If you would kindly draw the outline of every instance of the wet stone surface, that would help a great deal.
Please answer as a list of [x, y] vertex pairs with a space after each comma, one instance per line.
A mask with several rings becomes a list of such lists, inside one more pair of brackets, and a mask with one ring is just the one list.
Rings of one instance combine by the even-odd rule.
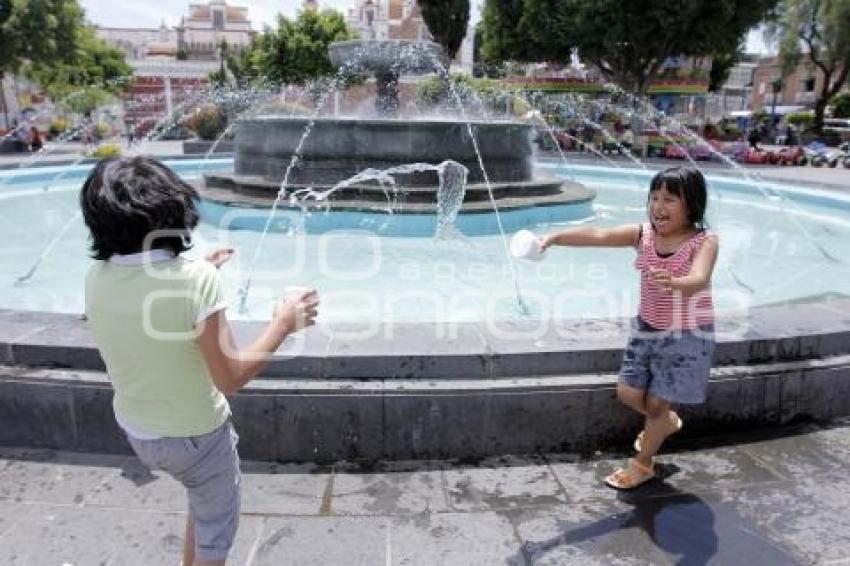
[[[732, 564], [761, 565], [850, 564], [850, 478], [843, 472], [850, 463], [850, 419], [823, 425], [809, 424], [671, 444], [671, 450], [657, 460], [661, 478], [627, 494], [603, 487], [601, 480], [626, 459], [627, 453], [586, 455], [562, 454], [497, 458], [468, 463], [439, 461], [391, 462], [366, 467], [354, 461], [327, 465], [244, 462], [242, 519], [229, 564], [268, 565], [541, 565]], [[0, 564], [116, 564], [127, 565], [178, 564], [186, 503], [181, 487], [163, 473], [146, 470], [136, 458], [0, 447]]]

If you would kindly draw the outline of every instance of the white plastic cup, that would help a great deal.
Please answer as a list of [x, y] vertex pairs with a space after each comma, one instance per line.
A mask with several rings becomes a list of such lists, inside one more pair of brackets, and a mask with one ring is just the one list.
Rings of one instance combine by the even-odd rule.
[[544, 255], [540, 250], [538, 238], [534, 233], [528, 230], [519, 230], [512, 238], [510, 242], [510, 252], [513, 257], [534, 261], [540, 261]]

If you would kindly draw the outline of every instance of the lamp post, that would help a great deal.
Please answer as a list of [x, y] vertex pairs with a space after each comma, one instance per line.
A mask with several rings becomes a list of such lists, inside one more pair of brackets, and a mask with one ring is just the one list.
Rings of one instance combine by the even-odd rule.
[[783, 87], [783, 81], [781, 77], [778, 77], [771, 83], [772, 87], [773, 96], [771, 118], [771, 133], [773, 137], [775, 137], [776, 125], [776, 112], [777, 98]]

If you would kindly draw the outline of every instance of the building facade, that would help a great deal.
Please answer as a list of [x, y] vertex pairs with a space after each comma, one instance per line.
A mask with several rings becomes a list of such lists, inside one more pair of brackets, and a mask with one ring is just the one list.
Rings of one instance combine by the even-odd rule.
[[817, 67], [804, 57], [798, 65], [790, 75], [783, 77], [781, 63], [778, 57], [766, 57], [758, 60], [754, 73], [752, 101], [752, 110], [756, 112], [763, 111], [769, 114], [783, 115], [789, 112], [804, 110], [813, 107], [817, 94], [823, 87], [824, 75]]
[[224, 0], [212, 0], [204, 4], [190, 4], [179, 25], [169, 29], [163, 24], [158, 28], [97, 28], [97, 35], [124, 52], [135, 77], [125, 97], [124, 105], [125, 119], [128, 125], [143, 133], [166, 116], [170, 116], [184, 104], [188, 104], [198, 100], [207, 87], [209, 74], [220, 69], [220, 47], [223, 41], [231, 48], [248, 47], [254, 36], [247, 8], [231, 6]]
[[753, 55], [744, 55], [741, 60], [732, 67], [726, 81], [719, 91], [708, 95], [706, 107], [706, 117], [713, 121], [741, 115], [749, 112], [751, 108], [757, 56]]
[[[360, 38], [375, 40], [400, 39], [419, 41], [433, 40], [421, 15], [420, 9], [415, 0], [360, 0], [356, 6], [350, 9], [347, 18], [348, 24], [357, 31]], [[452, 71], [467, 74], [472, 74], [473, 62], [473, 49], [474, 33], [471, 25], [452, 65]]]
[[188, 15], [183, 18], [178, 29], [180, 47], [186, 51], [190, 59], [216, 59], [218, 55], [218, 47], [223, 41], [233, 47], [246, 47], [250, 44], [254, 34], [248, 15], [248, 8], [230, 6], [223, 0], [213, 0], [206, 4], [190, 4]]

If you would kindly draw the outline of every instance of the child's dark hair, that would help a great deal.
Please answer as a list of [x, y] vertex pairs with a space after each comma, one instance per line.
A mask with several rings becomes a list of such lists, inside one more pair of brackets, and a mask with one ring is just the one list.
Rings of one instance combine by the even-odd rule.
[[140, 156], [129, 158], [103, 160], [97, 164], [84, 183], [80, 193], [80, 203], [85, 222], [90, 231], [91, 243], [90, 248], [94, 259], [106, 260], [115, 254], [127, 255], [143, 251], [147, 248], [166, 249], [177, 255], [191, 247], [191, 232], [197, 224], [199, 217], [196, 207], [197, 192], [167, 167], [155, 159]]
[[705, 229], [705, 213], [707, 206], [707, 192], [705, 178], [699, 170], [689, 167], [672, 167], [657, 173], [651, 181], [649, 196], [663, 187], [669, 192], [680, 197], [683, 201], [687, 211], [688, 222], [695, 228], [701, 230]]

